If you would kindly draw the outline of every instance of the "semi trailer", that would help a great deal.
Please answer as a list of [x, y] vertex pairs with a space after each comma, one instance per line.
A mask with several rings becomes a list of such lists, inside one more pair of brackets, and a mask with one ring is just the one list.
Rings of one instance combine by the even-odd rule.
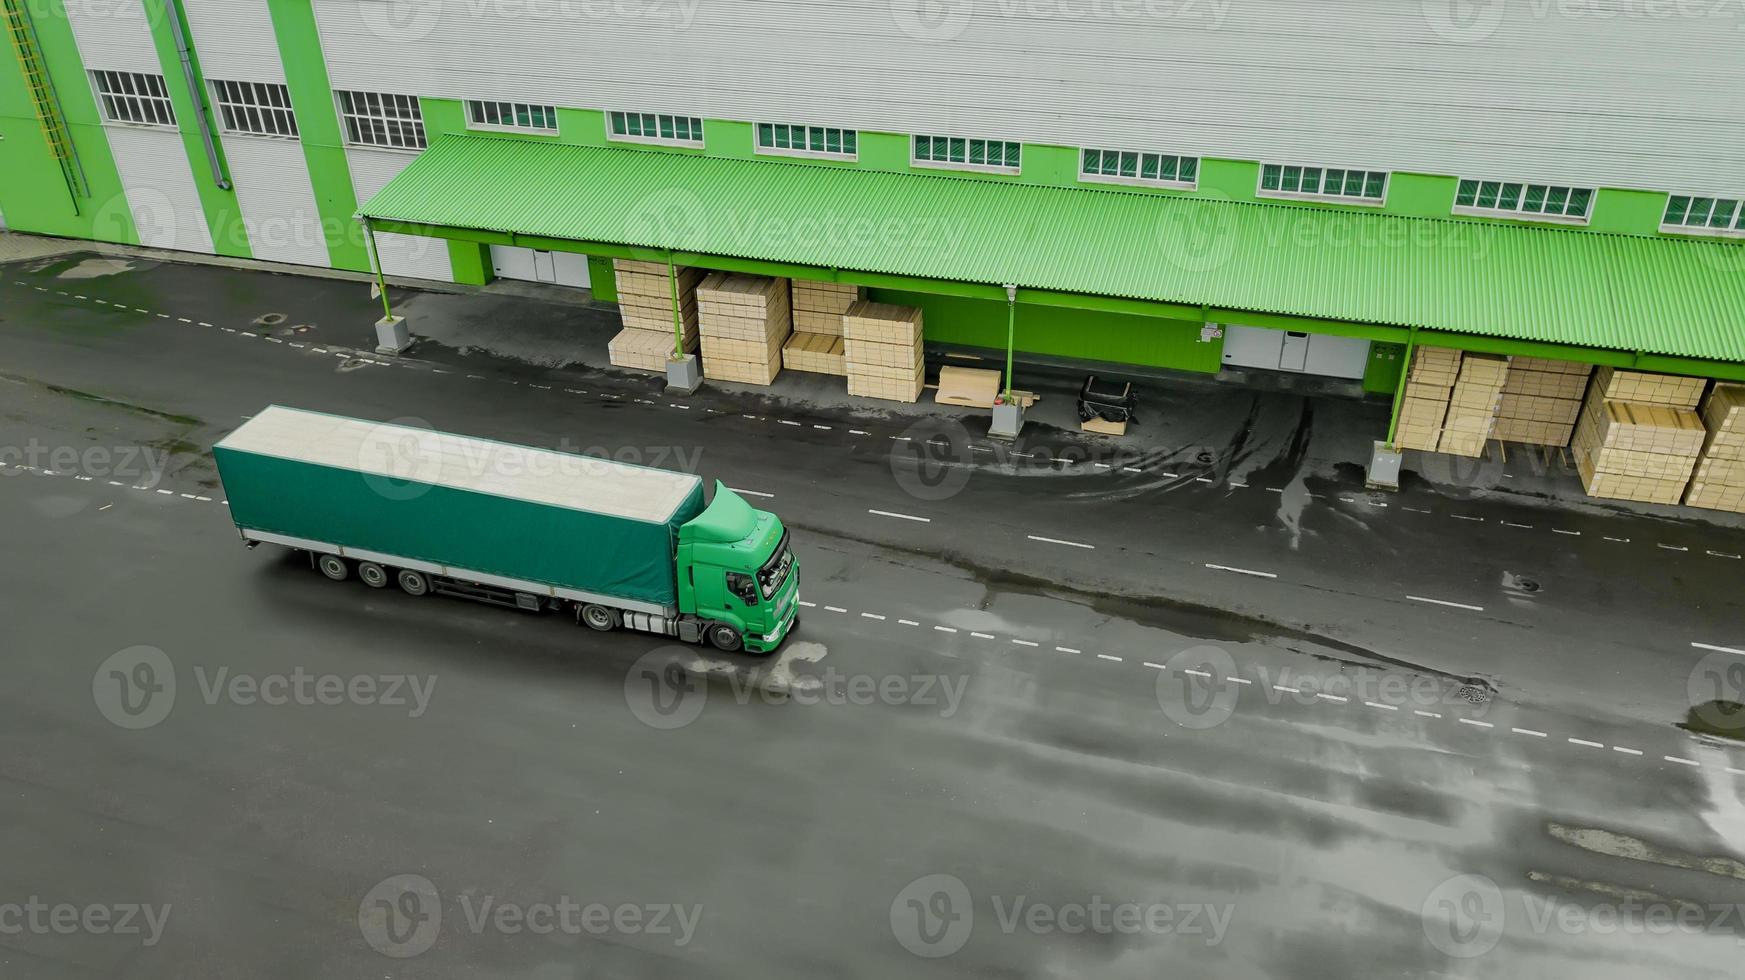
[[336, 582], [354, 578], [377, 590], [394, 585], [411, 596], [446, 594], [533, 611], [563, 610], [592, 630], [635, 629], [732, 651], [769, 652], [779, 645], [797, 622], [799, 577], [787, 530], [776, 515], [753, 507], [718, 480], [706, 503], [704, 481], [692, 474], [273, 405], [245, 422], [213, 448], [233, 523], [250, 549], [266, 542], [307, 553], [312, 567]]

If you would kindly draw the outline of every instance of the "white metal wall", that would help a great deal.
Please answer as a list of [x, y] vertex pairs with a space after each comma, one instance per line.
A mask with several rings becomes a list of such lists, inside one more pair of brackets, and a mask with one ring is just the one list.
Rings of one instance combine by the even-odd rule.
[[[141, 0], [68, 0], [64, 5], [68, 20], [74, 32], [85, 66], [90, 69], [103, 69], [164, 74], [164, 68], [153, 45], [146, 10]], [[165, 79], [168, 84], [182, 84], [181, 78]]]
[[328, 267], [330, 261], [320, 215], [301, 144], [293, 140], [231, 134], [223, 139], [234, 188], [247, 232], [252, 255], [259, 260]]
[[729, 0], [604, 3], [481, 3], [476, 0], [314, 0], [334, 87], [441, 96], [537, 100], [568, 106], [676, 111], [705, 117], [840, 125], [873, 131], [1001, 136], [1033, 142], [1169, 150], [1212, 156], [1670, 190], [1740, 192], [1745, 173], [1745, 71], [1738, 70], [1745, 7], [1735, 4], [1657, 4], [1631, 0], [1319, 0], [1179, 0], [1125, 3], [1108, 0]]
[[202, 74], [209, 79], [283, 83], [285, 78], [280, 51], [265, 0], [181, 0], [190, 27], [191, 41], [199, 55]]
[[[214, 249], [182, 137], [177, 129], [122, 125], [105, 126], [126, 198], [126, 207], [131, 216], [142, 246], [212, 253]], [[112, 202], [104, 207], [116, 207], [120, 202]], [[103, 223], [100, 210], [98, 220], [100, 228]]]
[[[445, 240], [436, 238], [383, 233], [375, 235], [384, 273], [395, 275], [447, 281], [454, 279]], [[349, 147], [345, 152], [357, 201], [365, 203], [416, 157], [412, 152]]]

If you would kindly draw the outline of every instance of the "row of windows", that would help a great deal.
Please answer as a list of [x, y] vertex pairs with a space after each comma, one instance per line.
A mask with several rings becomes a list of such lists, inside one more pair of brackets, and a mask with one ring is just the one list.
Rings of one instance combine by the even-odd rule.
[[[1594, 189], [1498, 180], [1461, 179], [1456, 187], [1455, 212], [1545, 220], [1586, 222], [1595, 196]], [[335, 92], [347, 138], [351, 144], [417, 150], [427, 146], [419, 100], [414, 96], [343, 91]], [[1388, 172], [1263, 163], [1258, 195], [1375, 204], [1385, 201]], [[210, 83], [225, 131], [295, 139], [299, 132], [286, 85], [215, 80]], [[1196, 157], [1124, 150], [1084, 148], [1079, 172], [1082, 180], [1194, 187], [1200, 162]], [[99, 70], [91, 77], [108, 121], [160, 126], [177, 124], [163, 75]], [[994, 139], [915, 135], [912, 144], [914, 165], [1018, 173], [1021, 168], [1021, 143]], [[851, 159], [858, 155], [856, 130], [795, 124], [757, 124], [757, 149], [766, 152]], [[1745, 203], [1737, 199], [1671, 195], [1662, 222], [1663, 231], [1745, 235]], [[611, 136], [623, 140], [702, 146], [704, 124], [699, 117], [615, 111], [608, 113]], [[557, 133], [556, 108], [548, 105], [472, 100], [466, 102], [469, 123], [479, 127]]]

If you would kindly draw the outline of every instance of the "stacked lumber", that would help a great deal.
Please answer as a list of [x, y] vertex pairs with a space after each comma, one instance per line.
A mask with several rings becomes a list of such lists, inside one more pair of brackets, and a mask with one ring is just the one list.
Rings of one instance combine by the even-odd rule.
[[[614, 259], [615, 278], [623, 329], [608, 345], [610, 361], [614, 366], [664, 372], [674, 344], [673, 281], [664, 263]], [[694, 354], [698, 345], [698, 315], [695, 291], [703, 271], [689, 266], [674, 269], [678, 282], [680, 316], [683, 327], [683, 351]]]
[[1545, 446], [1563, 447], [1569, 444], [1582, 409], [1582, 401], [1593, 366], [1576, 362], [1516, 356], [1511, 361], [1497, 412], [1494, 437], [1503, 441]]
[[[1705, 380], [1600, 368], [1594, 375], [1571, 445], [1586, 490], [1592, 496], [1661, 504], [1679, 504], [1695, 469], [1707, 436], [1702, 417], [1691, 409], [1700, 399]], [[1618, 395], [1635, 396], [1633, 401]]]
[[782, 350], [783, 367], [788, 370], [840, 376], [847, 376], [844, 352], [844, 339], [840, 336], [821, 333], [809, 333], [795, 332], [788, 340]]
[[771, 384], [783, 366], [783, 345], [792, 330], [787, 280], [717, 271], [701, 281], [697, 291], [704, 378], [761, 385]]
[[1418, 347], [1409, 367], [1395, 440], [1395, 447], [1436, 451], [1453, 388], [1457, 382], [1461, 359], [1461, 351], [1434, 347]]
[[1498, 355], [1467, 353], [1461, 358], [1457, 380], [1452, 390], [1437, 448], [1439, 452], [1470, 457], [1481, 456], [1491, 435], [1496, 414], [1509, 371], [1509, 358]]
[[918, 400], [924, 387], [923, 322], [921, 309], [860, 300], [848, 309], [843, 318], [844, 350], [849, 394], [911, 403]]
[[798, 333], [812, 333], [841, 336], [843, 332], [842, 318], [855, 303], [865, 300], [866, 296], [864, 287], [834, 283], [796, 279], [792, 281], [793, 328]]
[[1701, 414], [1706, 430], [1705, 440], [1683, 503], [1690, 506], [1745, 513], [1745, 384], [1717, 384], [1702, 405]]

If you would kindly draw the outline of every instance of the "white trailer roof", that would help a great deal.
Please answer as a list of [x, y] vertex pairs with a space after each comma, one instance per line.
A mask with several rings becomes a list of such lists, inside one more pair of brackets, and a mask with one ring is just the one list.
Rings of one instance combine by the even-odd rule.
[[619, 463], [604, 459], [447, 434], [417, 427], [365, 421], [271, 405], [218, 443], [218, 447], [402, 480], [414, 481], [645, 522], [666, 522], [700, 482], [698, 476]]

